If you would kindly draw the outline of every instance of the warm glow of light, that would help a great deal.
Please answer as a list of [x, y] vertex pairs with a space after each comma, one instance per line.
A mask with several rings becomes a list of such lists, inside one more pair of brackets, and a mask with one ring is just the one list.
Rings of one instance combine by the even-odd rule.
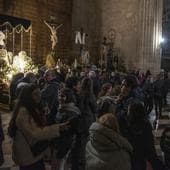
[[13, 74], [12, 73], [8, 73], [7, 76], [8, 80], [11, 80], [13, 76]]
[[14, 58], [13, 65], [16, 69], [17, 67], [17, 70], [21, 71], [19, 72], [24, 72], [25, 71], [25, 67], [27, 63], [22, 56], [15, 56]]
[[[12, 79], [13, 75], [18, 74], [16, 73], [21, 72], [25, 73], [29, 71], [31, 71], [36, 74], [38, 71], [38, 67], [34, 65], [31, 58], [27, 56], [26, 52], [24, 51], [20, 51], [17, 56], [13, 56], [13, 53], [3, 49], [0, 49], [0, 59], [2, 59], [4, 60], [6, 64], [5, 69], [5, 76], [1, 79], [8, 84], [9, 84], [10, 80]], [[2, 67], [0, 67], [0, 71], [3, 72], [4, 70], [4, 68]]]

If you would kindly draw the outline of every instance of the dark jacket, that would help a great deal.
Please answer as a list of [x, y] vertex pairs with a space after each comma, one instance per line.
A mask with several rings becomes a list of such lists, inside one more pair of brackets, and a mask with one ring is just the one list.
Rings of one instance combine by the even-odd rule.
[[47, 104], [50, 111], [50, 112], [47, 119], [48, 119], [48, 123], [50, 124], [54, 123], [55, 117], [56, 116], [59, 104], [58, 99], [58, 95], [60, 88], [60, 83], [54, 80], [49, 82], [48, 83], [41, 92], [43, 93], [41, 93], [42, 99], [42, 104], [45, 106]]
[[153, 83], [152, 83], [148, 80], [146, 80], [144, 85], [142, 89], [145, 97], [145, 99], [152, 99], [154, 95], [154, 90]]
[[61, 108], [60, 107], [56, 116], [56, 123], [63, 123], [67, 121], [70, 121], [70, 126], [69, 130], [66, 131], [61, 133], [59, 138], [58, 138], [53, 142], [55, 145], [57, 149], [56, 157], [58, 158], [62, 158], [67, 154], [70, 149], [71, 151], [74, 141], [75, 137], [78, 131], [79, 125], [80, 110], [76, 107], [74, 103], [69, 103], [62, 105]]
[[80, 103], [79, 107], [80, 105], [81, 116], [81, 127], [79, 127], [83, 130], [81, 131], [84, 132], [88, 134], [88, 130], [91, 125], [95, 120], [95, 118], [97, 111], [97, 106], [96, 99], [94, 95], [90, 95], [92, 96], [81, 96]]
[[157, 80], [153, 83], [154, 91], [154, 98], [162, 98], [163, 96], [163, 90], [164, 80]]
[[147, 120], [143, 120], [145, 121], [137, 122], [131, 122], [129, 127], [128, 130], [128, 141], [130, 142], [134, 149], [134, 158], [137, 159], [142, 159], [149, 160], [154, 157], [156, 153], [154, 145], [154, 138], [152, 132], [152, 127], [149, 121]]
[[142, 101], [132, 93], [130, 95], [126, 97], [119, 101], [118, 101], [117, 105], [117, 109], [116, 111], [120, 127], [120, 131], [123, 136], [126, 137], [126, 136], [128, 132], [128, 128], [127, 130], [128, 125], [127, 118], [128, 106], [133, 103], [138, 103]]
[[149, 160], [154, 168], [158, 165], [159, 167], [157, 157], [154, 144], [154, 138], [152, 132], [152, 127], [149, 121], [147, 120], [142, 120], [144, 121], [136, 122], [130, 122], [130, 125], [128, 129], [128, 133], [127, 138], [134, 150], [132, 158], [132, 170], [142, 170], [146, 168], [146, 162]]

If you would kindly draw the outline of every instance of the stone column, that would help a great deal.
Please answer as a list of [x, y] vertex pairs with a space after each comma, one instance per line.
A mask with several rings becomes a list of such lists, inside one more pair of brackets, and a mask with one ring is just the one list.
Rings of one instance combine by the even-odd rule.
[[162, 34], [162, 11], [163, 1], [161, 0], [140, 0], [139, 3], [139, 17], [138, 15], [139, 20], [138, 33], [139, 40], [137, 49], [138, 53], [137, 59], [138, 63], [138, 67], [144, 70], [145, 72], [148, 68], [153, 73], [159, 72], [160, 70], [161, 63], [160, 56], [161, 58], [161, 53], [160, 38]]

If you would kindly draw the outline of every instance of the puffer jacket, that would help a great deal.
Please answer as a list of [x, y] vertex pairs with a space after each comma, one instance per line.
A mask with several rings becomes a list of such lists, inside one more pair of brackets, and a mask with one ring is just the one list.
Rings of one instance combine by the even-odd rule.
[[132, 147], [125, 138], [121, 137], [119, 134], [108, 128], [104, 126], [99, 123], [95, 122], [91, 126], [89, 130], [90, 135], [90, 139], [86, 147], [86, 170], [130, 170], [131, 168], [131, 159]]
[[42, 153], [39, 155], [35, 157], [31, 151], [30, 146], [34, 144], [39, 141], [48, 140], [49, 140], [58, 136], [59, 136], [59, 128], [58, 124], [50, 125], [52, 126], [47, 126], [43, 128], [38, 127], [34, 120], [33, 119], [29, 114], [28, 110], [24, 107], [20, 107], [18, 115], [16, 119], [16, 123], [17, 129], [15, 137], [13, 138], [12, 153], [12, 157], [15, 163], [20, 166], [25, 166], [30, 165], [42, 159], [44, 155], [44, 153]]

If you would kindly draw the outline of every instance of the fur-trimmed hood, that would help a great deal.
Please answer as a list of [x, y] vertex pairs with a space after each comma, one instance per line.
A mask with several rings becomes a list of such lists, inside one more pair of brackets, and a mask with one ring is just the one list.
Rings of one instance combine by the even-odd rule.
[[92, 124], [89, 130], [90, 136], [90, 140], [94, 147], [95, 147], [99, 150], [104, 152], [105, 151], [112, 151], [120, 149], [120, 150], [123, 149], [130, 153], [132, 153], [132, 147], [127, 140], [111, 129], [108, 128], [97, 122], [96, 122]]

